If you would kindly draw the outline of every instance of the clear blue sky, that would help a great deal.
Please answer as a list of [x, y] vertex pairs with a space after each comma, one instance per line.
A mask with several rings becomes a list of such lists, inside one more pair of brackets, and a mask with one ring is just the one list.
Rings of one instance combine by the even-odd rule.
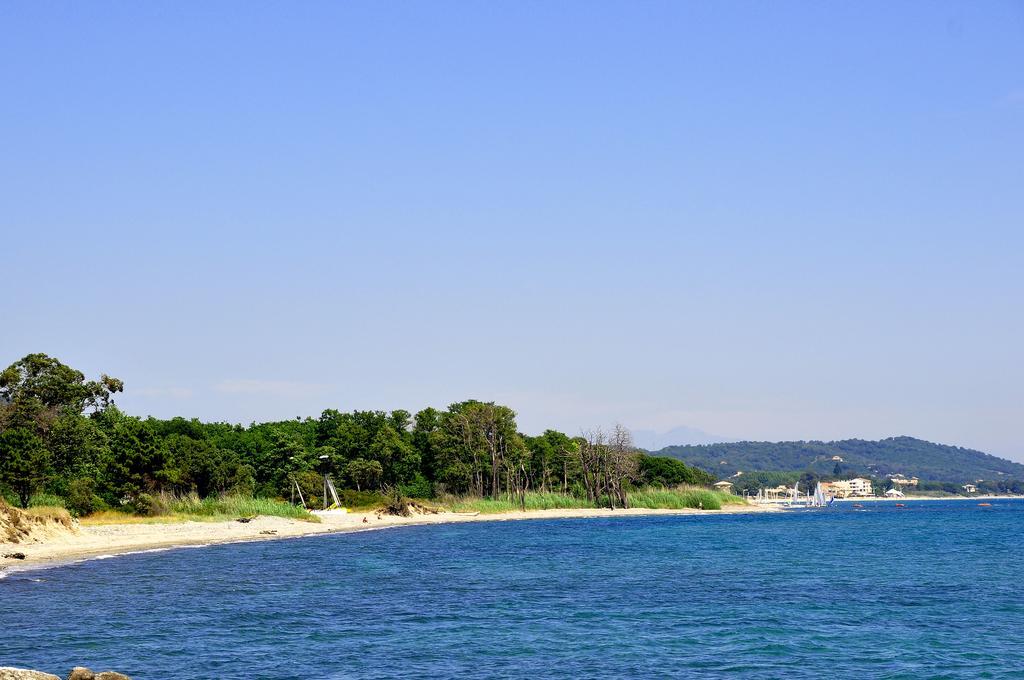
[[620, 423], [660, 431], [682, 424], [732, 438], [771, 439], [918, 436], [1024, 459], [1024, 3], [992, 2], [164, 2], [132, 3], [8, 2], [0, 6], [0, 227], [3, 233], [0, 359], [4, 365], [32, 351], [45, 351], [92, 375], [106, 372], [126, 380], [121, 406], [132, 413], [246, 422], [318, 414], [324, 408], [418, 408], [469, 398], [496, 399], [517, 408], [524, 432]]

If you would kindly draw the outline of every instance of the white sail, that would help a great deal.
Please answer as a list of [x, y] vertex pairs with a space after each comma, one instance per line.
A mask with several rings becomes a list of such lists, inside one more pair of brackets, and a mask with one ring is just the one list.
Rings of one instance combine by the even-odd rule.
[[326, 485], [331, 496], [333, 500], [334, 507], [341, 507], [341, 503], [333, 482], [330, 478], [325, 476]]
[[818, 482], [815, 490], [813, 498], [812, 505], [816, 507], [825, 507], [825, 500], [823, 490], [820, 482]]

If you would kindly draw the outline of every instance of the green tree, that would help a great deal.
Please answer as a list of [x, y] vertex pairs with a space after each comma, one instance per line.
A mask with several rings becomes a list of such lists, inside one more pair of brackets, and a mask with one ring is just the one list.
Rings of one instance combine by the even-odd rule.
[[381, 463], [376, 460], [367, 460], [362, 458], [358, 458], [346, 464], [344, 471], [346, 478], [356, 485], [357, 491], [362, 491], [364, 488], [369, 489], [378, 485], [383, 475], [383, 469]]
[[705, 471], [687, 465], [681, 461], [667, 457], [638, 454], [640, 480], [645, 484], [656, 486], [672, 486], [682, 484], [686, 484], [706, 486], [714, 483], [715, 478]]
[[315, 468], [313, 452], [308, 450], [299, 436], [294, 433], [281, 430], [272, 432], [270, 445], [263, 452], [259, 459], [258, 478], [261, 484], [261, 493], [268, 496], [283, 496], [288, 494], [294, 473]]
[[210, 441], [179, 434], [172, 434], [164, 440], [168, 454], [167, 471], [167, 481], [173, 484], [176, 490], [195, 493], [202, 497], [227, 490], [239, 465], [237, 457], [233, 451], [218, 448]]
[[47, 434], [47, 445], [53, 456], [53, 466], [57, 474], [66, 479], [97, 476], [104, 457], [110, 452], [107, 437], [94, 419], [83, 417], [77, 414], [68, 413], [56, 418]]
[[411, 442], [413, 446], [420, 455], [421, 469], [424, 475], [429, 479], [437, 479], [436, 458], [436, 451], [441, 434], [439, 429], [440, 415], [436, 409], [429, 407], [418, 412], [414, 418], [414, 425], [411, 432]]
[[167, 468], [168, 457], [165, 442], [157, 438], [152, 423], [122, 414], [115, 406], [103, 411], [103, 422], [108, 428], [109, 451], [103, 466], [107, 490], [116, 497], [117, 501], [131, 500], [143, 492], [158, 491], [173, 480], [172, 471]]
[[41, 487], [46, 480], [50, 469], [50, 452], [46, 449], [42, 439], [32, 431], [24, 428], [12, 428], [0, 433], [0, 480], [16, 494], [22, 507], [27, 507], [32, 494]]
[[490, 402], [471, 400], [451, 405], [439, 418], [439, 435], [436, 441], [434, 467], [437, 481], [441, 482], [447, 491], [458, 493], [472, 492], [478, 495], [486, 494], [496, 498], [506, 491], [519, 493], [518, 485], [525, 481], [519, 465], [519, 454], [525, 449], [522, 439], [516, 430], [515, 413], [511, 408]]
[[577, 444], [564, 433], [547, 429], [542, 435], [535, 437], [526, 437], [525, 441], [530, 453], [530, 471], [535, 485], [543, 491], [553, 488], [560, 487], [563, 492], [567, 490], [570, 470]]
[[385, 483], [393, 485], [402, 484], [412, 480], [419, 471], [420, 467], [420, 457], [414, 446], [388, 423], [378, 430], [370, 445], [368, 453], [368, 459], [378, 462], [382, 470], [382, 478]]
[[87, 408], [100, 410], [110, 404], [113, 393], [123, 392], [123, 382], [104, 374], [98, 381], [86, 381], [84, 374], [45, 354], [37, 353], [28, 355], [0, 372], [0, 402], [15, 403], [32, 401], [47, 409], [67, 409], [79, 415]]

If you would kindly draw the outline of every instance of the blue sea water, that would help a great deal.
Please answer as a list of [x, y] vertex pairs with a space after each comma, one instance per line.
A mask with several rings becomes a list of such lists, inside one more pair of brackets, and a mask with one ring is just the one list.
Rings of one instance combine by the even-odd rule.
[[532, 678], [739, 677], [947, 678], [1024, 677], [1024, 501], [997, 500], [987, 509], [974, 501], [879, 503], [775, 514], [551, 520], [429, 526], [140, 554], [9, 574], [0, 581], [0, 663], [64, 673], [73, 665], [118, 669], [137, 678], [243, 678], [528, 677]]

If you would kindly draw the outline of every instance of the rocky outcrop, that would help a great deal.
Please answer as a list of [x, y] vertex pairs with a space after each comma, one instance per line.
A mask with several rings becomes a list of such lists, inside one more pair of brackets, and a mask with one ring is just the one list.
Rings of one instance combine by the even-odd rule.
[[85, 667], [75, 667], [69, 675], [67, 680], [131, 680], [128, 676], [112, 671], [107, 671], [96, 673]]
[[[38, 671], [5, 667], [0, 667], [0, 680], [62, 680], [58, 676]], [[96, 673], [85, 667], [75, 667], [68, 676], [68, 680], [131, 680], [128, 676], [112, 671], [107, 671]]]
[[33, 670], [29, 670], [6, 667], [0, 667], [0, 680], [62, 680], [58, 676]]

